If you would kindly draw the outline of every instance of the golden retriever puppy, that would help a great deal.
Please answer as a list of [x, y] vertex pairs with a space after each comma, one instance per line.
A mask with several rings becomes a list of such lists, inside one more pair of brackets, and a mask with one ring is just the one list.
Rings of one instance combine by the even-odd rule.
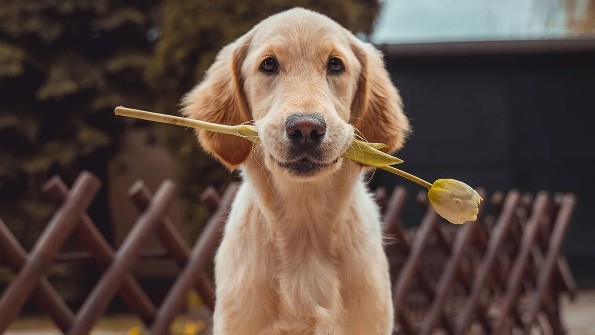
[[202, 146], [230, 169], [240, 168], [243, 182], [234, 202], [216, 258], [216, 308], [214, 314], [214, 335], [289, 334], [354, 334], [358, 335], [391, 334], [393, 327], [393, 311], [387, 259], [384, 253], [378, 208], [366, 188], [363, 166], [340, 157], [357, 135], [371, 142], [387, 143], [392, 153], [401, 147], [410, 125], [402, 111], [400, 98], [385, 69], [381, 55], [372, 45], [362, 42], [328, 17], [304, 9], [296, 8], [267, 18], [220, 52], [203, 81], [185, 96], [183, 113], [192, 118], [231, 125], [254, 122], [262, 142], [257, 145], [238, 137], [198, 130], [198, 138]]

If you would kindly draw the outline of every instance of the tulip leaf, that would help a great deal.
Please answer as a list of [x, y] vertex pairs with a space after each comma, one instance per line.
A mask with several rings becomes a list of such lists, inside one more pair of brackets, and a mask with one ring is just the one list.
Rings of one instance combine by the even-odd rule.
[[357, 140], [353, 140], [352, 144], [342, 156], [343, 158], [347, 158], [365, 165], [379, 167], [386, 166], [403, 163], [403, 160], [383, 152], [374, 147], [378, 143], [370, 143]]

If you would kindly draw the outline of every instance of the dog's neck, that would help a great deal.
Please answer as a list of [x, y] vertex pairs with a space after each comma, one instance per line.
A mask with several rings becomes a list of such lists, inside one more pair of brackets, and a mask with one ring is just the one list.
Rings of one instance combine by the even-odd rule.
[[[324, 309], [331, 308], [338, 300], [340, 286], [337, 275], [340, 253], [337, 247], [341, 234], [351, 222], [346, 222], [353, 216], [351, 204], [356, 196], [354, 192], [365, 192], [365, 188], [361, 175], [361, 168], [351, 161], [345, 161], [339, 170], [311, 181], [296, 181], [270, 172], [261, 161], [257, 161], [254, 157], [244, 163], [245, 180], [254, 191], [255, 209], [262, 215], [267, 226], [269, 241], [273, 243], [274, 257], [277, 261], [276, 277], [278, 281], [281, 301], [299, 315], [311, 315], [313, 306], [320, 306]], [[319, 274], [332, 274], [327, 277]]]

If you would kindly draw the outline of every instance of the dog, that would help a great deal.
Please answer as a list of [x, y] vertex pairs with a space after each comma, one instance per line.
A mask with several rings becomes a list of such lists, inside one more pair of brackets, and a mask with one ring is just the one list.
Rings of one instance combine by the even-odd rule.
[[391, 334], [394, 320], [388, 264], [383, 248], [379, 210], [366, 186], [365, 177], [369, 168], [341, 157], [355, 137], [386, 144], [390, 153], [401, 148], [409, 130], [409, 122], [402, 110], [401, 99], [386, 70], [381, 53], [370, 44], [361, 41], [330, 18], [306, 9], [296, 8], [268, 17], [234, 42], [223, 48], [201, 82], [184, 97], [182, 113], [187, 117], [228, 125], [253, 123], [260, 134], [259, 145], [236, 136], [197, 130], [198, 139], [203, 148], [231, 170], [240, 169], [243, 182], [234, 201], [215, 260], [216, 304], [213, 319], [214, 335], [347, 334]]

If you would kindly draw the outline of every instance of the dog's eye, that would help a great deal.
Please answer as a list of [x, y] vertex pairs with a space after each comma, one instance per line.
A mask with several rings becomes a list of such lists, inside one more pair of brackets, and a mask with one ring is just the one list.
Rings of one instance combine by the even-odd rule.
[[277, 73], [279, 69], [279, 65], [277, 61], [274, 57], [267, 57], [267, 58], [263, 60], [260, 66], [260, 70], [263, 72], [267, 74], [273, 74]]
[[342, 61], [338, 58], [336, 57], [332, 57], [328, 60], [327, 69], [330, 75], [331, 74], [339, 74], [343, 72], [344, 70], [344, 65]]

